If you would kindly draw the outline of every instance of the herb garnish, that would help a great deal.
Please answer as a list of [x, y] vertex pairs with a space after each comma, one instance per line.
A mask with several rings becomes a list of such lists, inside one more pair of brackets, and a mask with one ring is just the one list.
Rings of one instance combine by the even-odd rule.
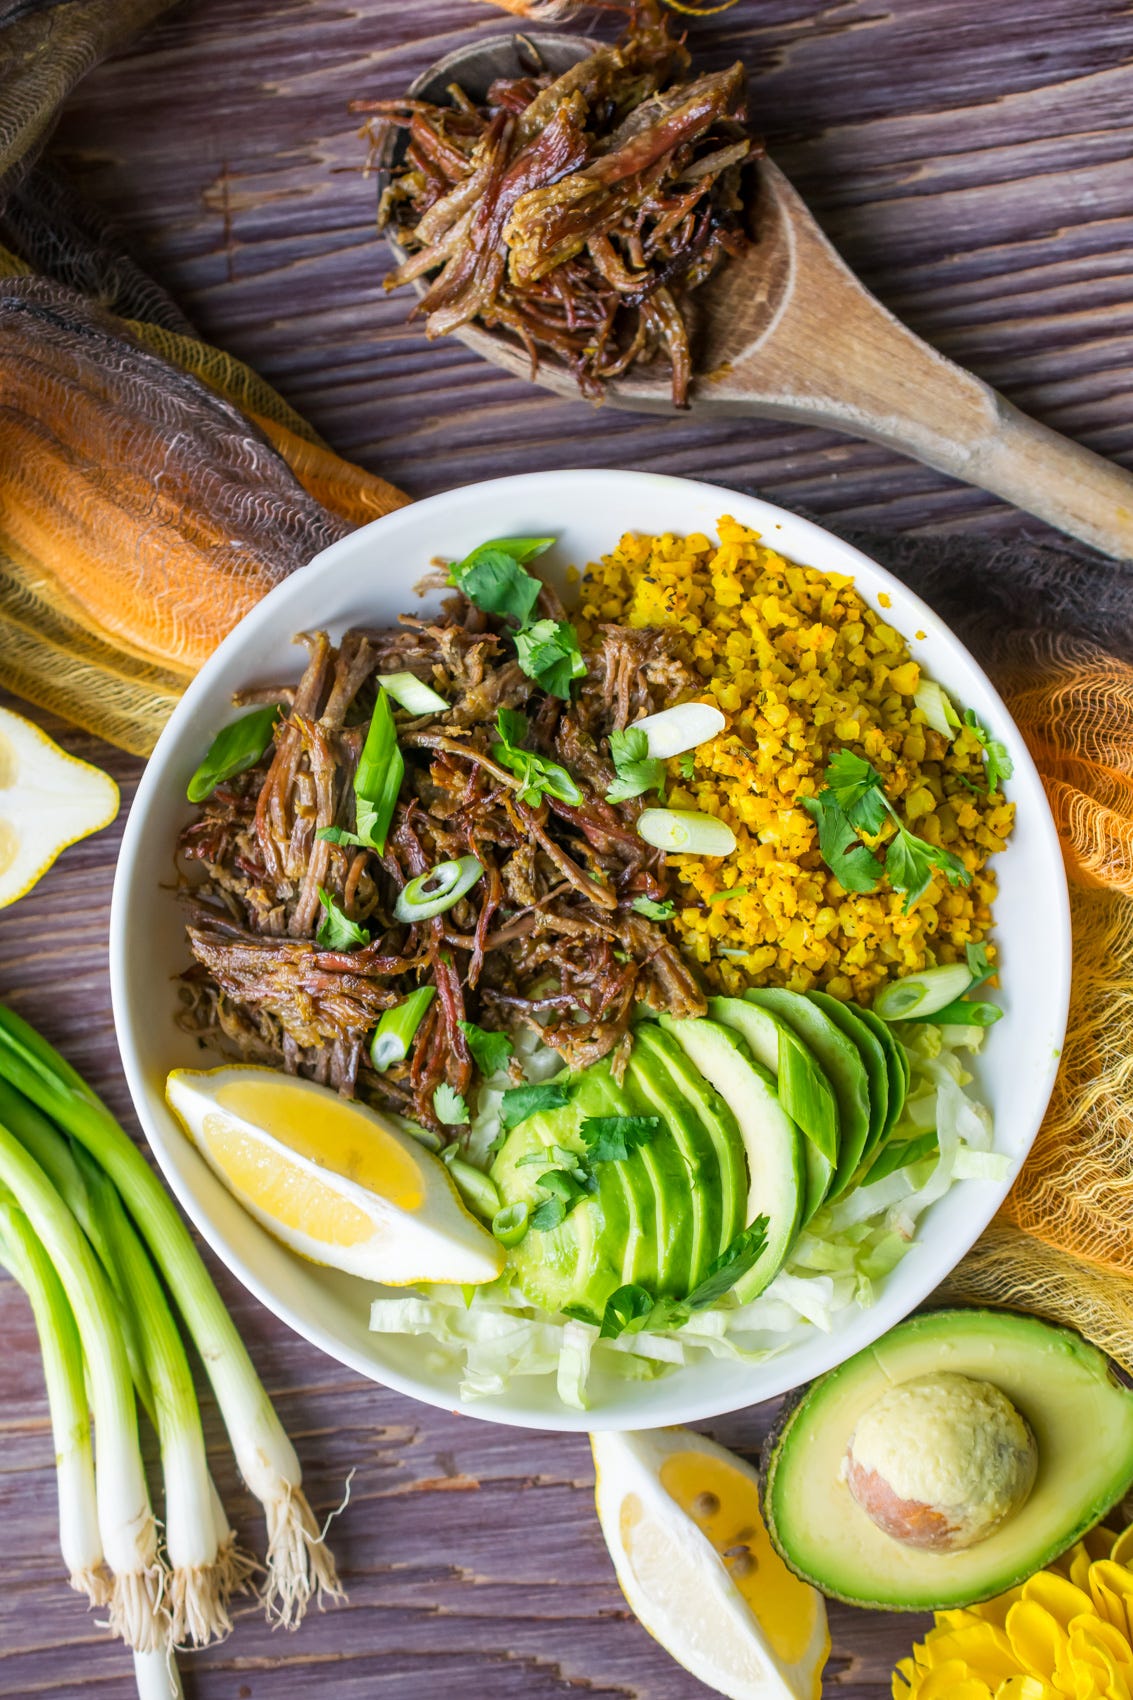
[[626, 1160], [632, 1150], [653, 1140], [661, 1128], [661, 1117], [654, 1115], [611, 1115], [586, 1117], [582, 1122], [578, 1132], [588, 1148], [587, 1157], [591, 1163]]
[[1004, 1012], [999, 1006], [986, 1001], [970, 1000], [971, 992], [981, 986], [997, 972], [997, 968], [989, 961], [986, 948], [982, 943], [969, 944], [965, 951], [968, 967], [973, 977], [963, 995], [938, 1009], [930, 1017], [911, 1016], [910, 1022], [922, 1024], [927, 1023], [939, 1026], [970, 1026], [989, 1027], [1000, 1019]]
[[649, 757], [648, 734], [632, 724], [623, 730], [613, 730], [609, 736], [610, 755], [615, 768], [616, 778], [606, 792], [606, 802], [617, 804], [636, 797], [650, 790], [662, 791], [666, 766], [660, 758]]
[[442, 1082], [436, 1087], [433, 1097], [433, 1110], [440, 1122], [448, 1126], [458, 1126], [468, 1124], [470, 1117], [466, 1099], [446, 1082]]
[[522, 746], [528, 732], [527, 716], [516, 710], [501, 708], [497, 714], [497, 730], [500, 740], [491, 746], [492, 758], [515, 774], [521, 783], [520, 800], [529, 805], [537, 805], [545, 794], [577, 807], [584, 801], [583, 794], [568, 770], [560, 764], [529, 751]]
[[768, 1218], [761, 1215], [739, 1234], [710, 1265], [703, 1279], [684, 1300], [654, 1297], [642, 1286], [631, 1284], [617, 1289], [607, 1300], [601, 1326], [601, 1338], [614, 1338], [624, 1333], [636, 1333], [644, 1330], [675, 1329], [684, 1325], [692, 1313], [718, 1303], [756, 1263], [766, 1247]]
[[574, 626], [568, 622], [546, 618], [514, 633], [518, 663], [522, 671], [549, 694], [569, 701], [571, 681], [585, 675], [586, 670]]
[[221, 730], [213, 740], [205, 756], [189, 781], [186, 794], [189, 802], [198, 803], [206, 800], [222, 782], [250, 769], [260, 761], [271, 743], [275, 725], [282, 711], [280, 704], [272, 704], [248, 713]]
[[487, 541], [471, 551], [464, 559], [449, 568], [448, 582], [460, 590], [475, 606], [488, 613], [515, 618], [521, 627], [526, 625], [537, 602], [542, 586], [538, 579], [524, 571], [522, 564], [543, 554], [554, 542], [554, 538], [502, 538]]
[[686, 780], [692, 780], [695, 774], [695, 752], [687, 751], [678, 757], [678, 764], [681, 777]]
[[670, 920], [675, 915], [675, 905], [672, 900], [656, 901], [647, 897], [642, 896], [634, 899], [631, 906], [635, 912], [650, 920], [661, 922]]
[[963, 726], [972, 733], [983, 748], [986, 760], [986, 784], [989, 797], [1001, 788], [1001, 780], [1011, 778], [1013, 774], [1013, 762], [1002, 742], [993, 738], [972, 709], [966, 709], [963, 714]]
[[508, 1131], [535, 1114], [563, 1107], [570, 1100], [567, 1086], [556, 1081], [538, 1084], [527, 1084], [505, 1091], [501, 1099], [500, 1114], [501, 1123]]
[[[956, 855], [915, 835], [904, 825], [884, 791], [881, 776], [868, 761], [843, 748], [833, 756], [825, 772], [826, 788], [813, 798], [799, 799], [817, 824], [821, 856], [847, 892], [875, 891], [884, 874], [894, 889], [906, 895], [906, 914], [926, 891], [936, 870], [943, 872], [950, 884], [970, 885], [972, 876]], [[894, 836], [875, 853], [859, 840], [859, 831], [875, 836], [890, 819], [896, 828]]]
[[512, 1042], [506, 1033], [486, 1030], [471, 1021], [459, 1020], [458, 1027], [464, 1035], [473, 1059], [483, 1076], [491, 1076], [503, 1070], [513, 1052]]
[[325, 949], [341, 951], [367, 945], [372, 941], [370, 931], [351, 920], [342, 909], [332, 894], [319, 886], [318, 897], [325, 913], [317, 930], [316, 943]]

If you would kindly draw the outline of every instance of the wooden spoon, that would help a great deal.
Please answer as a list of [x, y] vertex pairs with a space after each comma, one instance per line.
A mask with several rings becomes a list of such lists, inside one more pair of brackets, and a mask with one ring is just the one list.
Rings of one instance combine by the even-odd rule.
[[[1026, 416], [992, 388], [939, 354], [911, 332], [868, 292], [835, 251], [788, 180], [771, 161], [760, 162], [754, 227], [758, 237], [742, 258], [730, 260], [693, 297], [697, 311], [690, 409], [703, 415], [787, 418], [877, 441], [1001, 497], [1113, 557], [1133, 560], [1133, 475]], [[479, 101], [496, 78], [530, 73], [534, 50], [552, 74], [560, 74], [596, 45], [578, 36], [528, 32], [475, 41], [442, 59], [413, 83], [411, 95], [442, 104], [453, 82]], [[658, 363], [607, 384], [607, 404], [633, 411], [672, 412], [668, 371]], [[531, 378], [529, 357], [505, 334], [470, 325], [455, 333], [468, 347], [518, 376]], [[575, 376], [550, 354], [542, 354], [535, 381], [563, 396], [578, 398]], [[396, 142], [382, 163], [388, 168]], [[405, 253], [389, 238], [400, 260]]]

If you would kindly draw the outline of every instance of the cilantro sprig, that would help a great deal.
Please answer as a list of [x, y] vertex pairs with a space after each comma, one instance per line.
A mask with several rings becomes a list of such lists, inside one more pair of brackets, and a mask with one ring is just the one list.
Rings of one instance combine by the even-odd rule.
[[517, 629], [512, 633], [519, 668], [549, 694], [569, 700], [572, 681], [585, 675], [586, 669], [575, 629], [569, 622], [546, 618], [532, 621], [542, 586], [540, 581], [525, 570], [525, 564], [543, 554], [555, 542], [554, 538], [520, 538], [489, 539], [450, 567], [448, 581], [482, 611], [515, 620]]
[[584, 801], [583, 794], [570, 772], [562, 765], [525, 749], [524, 743], [528, 734], [527, 716], [516, 710], [501, 708], [497, 714], [498, 741], [491, 746], [492, 758], [517, 776], [521, 783], [520, 800], [529, 805], [536, 805], [546, 794], [576, 807]]
[[709, 1266], [701, 1282], [682, 1300], [666, 1297], [656, 1298], [642, 1286], [631, 1284], [617, 1289], [607, 1301], [601, 1324], [601, 1338], [615, 1338], [624, 1333], [681, 1328], [693, 1313], [719, 1303], [755, 1264], [766, 1248], [769, 1219], [764, 1215], [757, 1218], [734, 1239]]
[[[950, 885], [970, 885], [972, 876], [958, 856], [915, 835], [904, 825], [884, 790], [880, 773], [865, 759], [844, 748], [834, 754], [825, 772], [825, 787], [816, 797], [800, 799], [816, 823], [821, 857], [848, 893], [874, 891], [886, 877], [894, 890], [905, 895], [904, 909], [907, 914], [928, 888], [936, 872], [942, 872]], [[860, 832], [874, 838], [889, 821], [895, 826], [894, 837], [875, 851], [861, 841]]]
[[447, 1083], [443, 1081], [437, 1085], [433, 1095], [433, 1109], [438, 1121], [447, 1126], [458, 1126], [468, 1124], [470, 1119], [469, 1107], [464, 1097]]
[[612, 1115], [583, 1118], [579, 1131], [586, 1149], [578, 1152], [554, 1145], [546, 1153], [532, 1153], [520, 1160], [521, 1165], [550, 1159], [551, 1164], [536, 1182], [545, 1196], [530, 1214], [529, 1227], [548, 1230], [558, 1227], [575, 1207], [597, 1191], [599, 1183], [595, 1170], [598, 1164], [625, 1161], [632, 1151], [652, 1140], [661, 1128], [661, 1117], [646, 1115]]
[[1000, 790], [1002, 780], [1011, 778], [1013, 774], [1013, 762], [1004, 744], [993, 737], [971, 708], [963, 712], [963, 725], [976, 739], [983, 749], [985, 757], [985, 774], [987, 790], [989, 796]]
[[659, 758], [649, 757], [648, 734], [635, 725], [610, 732], [609, 746], [616, 776], [606, 793], [607, 802], [617, 804], [636, 797], [650, 790], [662, 791], [666, 764]]
[[505, 1069], [514, 1048], [511, 1040], [505, 1032], [486, 1030], [469, 1020], [458, 1020], [458, 1027], [463, 1034], [473, 1059], [481, 1073], [487, 1078]]
[[316, 943], [323, 948], [335, 951], [345, 951], [368, 945], [371, 941], [371, 932], [350, 919], [332, 894], [322, 887], [318, 887], [318, 898], [324, 912], [316, 934]]

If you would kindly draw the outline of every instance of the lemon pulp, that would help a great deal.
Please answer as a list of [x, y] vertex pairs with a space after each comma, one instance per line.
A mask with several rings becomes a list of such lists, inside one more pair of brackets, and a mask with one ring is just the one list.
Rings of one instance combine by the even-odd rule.
[[[723, 1560], [735, 1585], [758, 1620], [772, 1650], [784, 1664], [794, 1664], [807, 1653], [814, 1630], [814, 1592], [791, 1573], [772, 1546], [760, 1512], [757, 1486], [749, 1477], [699, 1450], [674, 1453], [660, 1465], [660, 1483], [671, 1499], [692, 1519]], [[621, 1513], [626, 1520], [628, 1506]]]
[[281, 1226], [299, 1231], [325, 1245], [354, 1246], [372, 1239], [376, 1228], [372, 1217], [297, 1165], [292, 1164], [259, 1141], [237, 1129], [223, 1113], [211, 1112], [202, 1119], [202, 1138], [214, 1160], [236, 1192]]
[[[296, 1091], [286, 1079], [236, 1078], [215, 1088], [214, 1105], [256, 1126], [301, 1157], [350, 1180], [406, 1211], [419, 1210], [424, 1198], [421, 1170], [391, 1135], [348, 1102], [329, 1097], [315, 1107], [307, 1093]], [[279, 1162], [258, 1146], [254, 1157], [257, 1166]], [[373, 1221], [367, 1216], [367, 1236], [373, 1232]], [[343, 1209], [341, 1197], [335, 1193], [337, 1210]], [[246, 1140], [250, 1151], [256, 1142]]]

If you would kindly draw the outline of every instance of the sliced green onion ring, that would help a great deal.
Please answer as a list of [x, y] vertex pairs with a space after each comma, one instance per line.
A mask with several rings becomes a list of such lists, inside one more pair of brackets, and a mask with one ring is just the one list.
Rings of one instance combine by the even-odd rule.
[[407, 883], [398, 896], [394, 908], [395, 918], [405, 923], [413, 923], [430, 919], [452, 908], [482, 877], [484, 870], [482, 863], [474, 856], [469, 855], [456, 860], [442, 862]]
[[914, 695], [915, 705], [923, 712], [929, 726], [951, 742], [961, 722], [949, 697], [935, 681], [921, 678]]
[[410, 672], [402, 671], [389, 674], [377, 674], [378, 681], [392, 699], [408, 712], [416, 715], [443, 712], [451, 705], [429, 685]]
[[711, 703], [694, 701], [676, 705], [631, 723], [627, 730], [638, 730], [646, 733], [649, 758], [667, 759], [681, 755], [709, 741], [725, 729], [726, 722], [724, 714]]
[[911, 1018], [926, 1019], [958, 998], [968, 989], [973, 977], [968, 964], [947, 964], [924, 970], [919, 973], [904, 977], [883, 988], [874, 1000], [873, 1011], [887, 1023]]
[[426, 986], [417, 989], [398, 1004], [384, 1012], [372, 1037], [370, 1051], [372, 1064], [379, 1073], [384, 1073], [390, 1066], [405, 1059], [422, 1020], [436, 994], [436, 986]]
[[510, 1248], [518, 1244], [527, 1232], [529, 1213], [529, 1206], [520, 1200], [497, 1211], [493, 1217], [491, 1227], [493, 1235], [504, 1246]]
[[658, 808], [643, 810], [637, 821], [637, 832], [647, 843], [671, 853], [721, 857], [729, 855], [736, 850], [736, 838], [731, 828], [718, 818], [701, 812]]

